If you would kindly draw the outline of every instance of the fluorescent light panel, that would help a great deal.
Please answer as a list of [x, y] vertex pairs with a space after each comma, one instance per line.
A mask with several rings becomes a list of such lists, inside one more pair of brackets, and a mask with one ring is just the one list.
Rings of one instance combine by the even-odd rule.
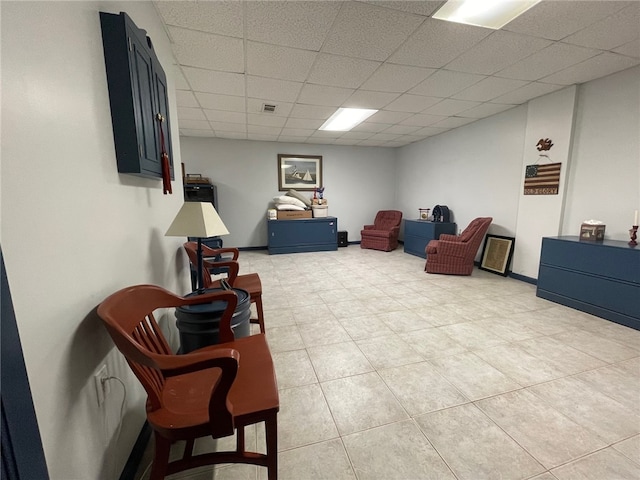
[[494, 29], [499, 29], [541, 1], [539, 0], [448, 0], [433, 16], [433, 18], [448, 21], [483, 27]]
[[377, 112], [378, 110], [372, 109], [340, 108], [318, 129], [329, 131], [346, 131], [350, 130], [370, 116]]

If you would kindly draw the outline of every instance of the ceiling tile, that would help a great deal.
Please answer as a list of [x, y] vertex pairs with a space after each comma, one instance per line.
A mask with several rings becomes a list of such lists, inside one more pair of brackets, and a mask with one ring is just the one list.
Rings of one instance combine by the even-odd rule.
[[531, 99], [547, 94], [565, 87], [564, 85], [557, 85], [537, 82], [533, 82], [524, 86], [505, 94], [495, 98], [491, 101], [494, 103], [499, 103], [515, 105], [521, 104]]
[[592, 48], [596, 48], [604, 50], [610, 50], [638, 39], [640, 35], [640, 2], [636, 2], [612, 16], [606, 18], [564, 39], [564, 42]]
[[439, 68], [453, 60], [492, 32], [492, 30], [478, 27], [470, 27], [465, 25], [428, 18], [412, 36], [389, 58], [389, 62], [398, 64]]
[[247, 133], [250, 134], [271, 135], [275, 136], [279, 136], [282, 129], [281, 127], [277, 127], [258, 125], [251, 125], [251, 124], [247, 126]]
[[248, 116], [248, 125], [254, 125], [274, 127], [282, 128], [286, 122], [287, 119], [284, 117], [279, 117], [269, 113], [255, 114], [250, 113]]
[[388, 111], [385, 110], [377, 112], [368, 118], [366, 123], [379, 123], [392, 125], [398, 123], [407, 118], [413, 115], [410, 113], [404, 112]]
[[326, 120], [329, 117], [336, 111], [336, 108], [331, 106], [308, 105], [302, 104], [295, 104], [293, 108], [290, 116], [295, 118], [316, 119]]
[[425, 137], [437, 135], [442, 133], [450, 129], [451, 128], [443, 128], [445, 127], [438, 128], [430, 126], [429, 127], [425, 127], [420, 129], [415, 132], [414, 131], [414, 135], [422, 136]]
[[473, 47], [468, 50], [447, 65], [446, 69], [471, 73], [490, 75], [552, 44], [546, 39], [539, 39], [503, 31], [496, 31]]
[[247, 129], [246, 124], [242, 123], [233, 123], [212, 121], [210, 123], [212, 128], [217, 132], [235, 132], [246, 133]]
[[174, 73], [174, 80], [175, 88], [181, 90], [188, 90], [191, 88], [187, 82], [185, 77], [180, 66], [175, 64], [171, 66]]
[[216, 137], [220, 138], [235, 139], [239, 139], [243, 140], [247, 139], [247, 134], [245, 133], [236, 132], [222, 131], [217, 131], [216, 133]]
[[358, 88], [381, 64], [380, 62], [334, 55], [323, 54], [319, 54], [316, 59], [315, 63], [307, 79], [307, 82], [318, 84], [349, 88]]
[[583, 83], [640, 64], [640, 59], [628, 57], [608, 52], [605, 52], [600, 55], [591, 58], [585, 61], [542, 79], [541, 81], [550, 83], [567, 85]]
[[454, 117], [448, 117], [432, 125], [433, 127], [440, 128], [456, 128], [476, 121], [477, 120], [472, 118]]
[[374, 74], [360, 86], [365, 90], [402, 93], [407, 91], [412, 88], [432, 74], [437, 70], [434, 69], [384, 63]]
[[351, 131], [368, 132], [374, 133], [376, 132], [380, 132], [392, 126], [392, 124], [379, 123], [369, 122], [363, 122], [358, 125], [354, 127]]
[[304, 141], [307, 137], [291, 136], [283, 135], [281, 134], [278, 138], [278, 142], [285, 143], [300, 143]]
[[210, 137], [213, 135], [213, 131], [211, 129], [205, 130], [199, 130], [187, 129], [179, 128], [180, 136], [193, 137]]
[[212, 121], [233, 123], [237, 123], [246, 124], [246, 114], [244, 113], [216, 110], [205, 109], [204, 111], [206, 116], [208, 120]]
[[247, 78], [247, 95], [256, 98], [264, 98], [289, 102], [295, 101], [304, 83], [262, 77], [258, 77], [249, 75]]
[[407, 94], [403, 94], [385, 107], [385, 110], [404, 112], [418, 113], [435, 104], [442, 100], [439, 98]]
[[182, 119], [178, 118], [178, 125], [180, 129], [201, 130], [210, 130], [211, 127], [208, 121], [204, 120], [200, 120]]
[[422, 128], [418, 126], [404, 125], [394, 125], [384, 130], [383, 129], [383, 133], [396, 134], [408, 134], [413, 133]]
[[359, 0], [363, 3], [370, 3], [379, 6], [393, 9], [424, 16], [431, 16], [440, 6], [443, 2], [442, 0], [430, 1], [423, 0], [419, 1], [379, 0]]
[[498, 72], [496, 76], [526, 80], [537, 80], [601, 53], [600, 51], [558, 42], [549, 46], [518, 62]]
[[244, 74], [224, 72], [220, 72], [198, 68], [190, 67], [182, 67], [183, 71], [186, 78], [190, 85], [192, 90], [202, 92], [215, 93], [241, 96], [245, 94], [245, 85]]
[[285, 125], [285, 128], [290, 130], [294, 129], [305, 130], [311, 130], [316, 131], [325, 121], [318, 119], [299, 119], [289, 118]]
[[340, 106], [345, 100], [351, 96], [354, 90], [350, 89], [328, 86], [305, 84], [299, 96], [298, 101], [300, 103], [315, 105], [336, 106]]
[[454, 99], [477, 101], [483, 102], [492, 100], [492, 99], [523, 86], [529, 82], [526, 81], [500, 78], [496, 77], [488, 77], [453, 96]]
[[340, 106], [346, 107], [380, 109], [384, 107], [400, 95], [396, 93], [375, 92], [358, 89]]
[[242, 38], [243, 34], [243, 7], [241, 2], [233, 1], [198, 2], [185, 2], [157, 1], [155, 4], [162, 18], [167, 25], [177, 26], [222, 35]]
[[309, 51], [285, 47], [276, 46], [252, 42], [247, 42], [247, 74], [261, 76], [293, 81], [304, 81], [310, 70], [317, 54]]
[[296, 1], [291, 2], [273, 1], [250, 1], [245, 3], [247, 15], [247, 39], [255, 41], [315, 51], [319, 51], [332, 24], [341, 6], [340, 2]]
[[199, 102], [201, 107], [205, 109], [244, 112], [246, 111], [245, 102], [245, 97], [224, 95], [207, 93], [197, 92], [195, 95]]
[[458, 114], [459, 117], [462, 117], [478, 119], [483, 118], [514, 108], [514, 106], [510, 105], [490, 103], [487, 102]]
[[412, 93], [444, 98], [449, 97], [478, 82], [486, 78], [486, 76], [474, 74], [444, 70], [438, 70], [433, 74], [410, 91]]
[[424, 17], [379, 7], [375, 5], [345, 1], [322, 48], [323, 52], [354, 57], [383, 61], [402, 44], [424, 19]]
[[352, 130], [350, 131], [345, 133], [341, 137], [341, 138], [348, 139], [352, 139], [363, 140], [369, 138], [373, 135], [373, 132], [360, 131], [356, 131]]
[[178, 116], [180, 120], [201, 120], [205, 121], [207, 120], [201, 108], [183, 107], [178, 106]]
[[613, 52], [632, 57], [636, 58], [640, 58], [640, 38], [621, 46], [614, 49]]
[[442, 116], [431, 115], [425, 114], [416, 114], [398, 123], [402, 125], [425, 126], [430, 126], [434, 124], [447, 118], [448, 117]]
[[194, 94], [192, 90], [176, 90], [176, 102], [178, 107], [192, 107], [196, 108], [200, 106], [197, 101]]
[[452, 116], [469, 109], [480, 105], [480, 102], [467, 101], [463, 100], [445, 99], [421, 112], [423, 113], [433, 115]]
[[311, 135], [315, 130], [315, 128], [311, 129], [293, 128], [288, 128], [286, 127], [282, 129], [281, 135], [285, 135], [293, 137], [307, 137]]
[[552, 40], [560, 40], [605, 17], [614, 13], [630, 3], [629, 2], [611, 1], [584, 1], [573, 0], [569, 1], [542, 1], [506, 25], [502, 29], [524, 34], [546, 38]]
[[273, 135], [267, 134], [250, 133], [246, 135], [248, 140], [257, 141], [271, 141], [276, 142], [278, 137]]
[[244, 52], [242, 39], [222, 36], [174, 27], [167, 27], [173, 40], [173, 49], [177, 59], [181, 65], [213, 69], [221, 71], [244, 73]]

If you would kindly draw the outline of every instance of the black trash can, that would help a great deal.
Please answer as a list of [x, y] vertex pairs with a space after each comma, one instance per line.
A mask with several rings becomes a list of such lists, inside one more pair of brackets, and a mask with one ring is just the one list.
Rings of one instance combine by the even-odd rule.
[[[200, 348], [219, 343], [219, 323], [228, 303], [222, 301], [215, 301], [210, 303], [185, 306], [176, 308], [176, 325], [179, 331], [180, 339], [180, 353], [187, 353]], [[233, 289], [238, 298], [236, 309], [231, 319], [231, 327], [236, 339], [250, 335], [250, 296], [246, 290], [238, 289]], [[217, 287], [216, 289], [205, 289], [206, 293], [223, 290]], [[194, 292], [186, 296], [193, 296], [198, 294]]]

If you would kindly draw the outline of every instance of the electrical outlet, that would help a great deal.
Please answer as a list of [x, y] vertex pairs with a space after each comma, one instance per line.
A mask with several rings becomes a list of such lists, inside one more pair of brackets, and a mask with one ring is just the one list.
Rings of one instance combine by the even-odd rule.
[[98, 371], [94, 376], [95, 385], [98, 403], [100, 407], [103, 403], [110, 390], [108, 380], [109, 374], [105, 363]]

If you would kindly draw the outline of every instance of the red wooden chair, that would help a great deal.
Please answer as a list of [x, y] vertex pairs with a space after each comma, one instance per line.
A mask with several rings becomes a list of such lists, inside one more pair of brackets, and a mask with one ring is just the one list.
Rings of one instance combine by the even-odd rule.
[[[180, 297], [160, 287], [151, 285], [138, 285], [125, 288], [111, 295], [100, 304], [97, 311], [116, 345], [147, 392], [147, 419], [154, 432], [155, 450], [150, 480], [160, 480], [167, 475], [197, 467], [225, 463], [246, 463], [267, 467], [269, 480], [277, 480], [277, 413], [280, 409], [274, 366], [265, 336], [260, 334], [235, 340], [229, 323], [237, 305], [237, 297], [233, 291], [221, 291], [193, 297]], [[219, 325], [221, 343], [181, 355], [174, 355], [156, 322], [153, 311], [157, 310], [219, 300], [228, 303]], [[197, 438], [210, 436], [216, 438], [229, 436], [236, 433], [236, 450], [193, 454], [194, 443]], [[265, 422], [266, 440], [266, 454], [245, 451], [244, 426]], [[182, 440], [187, 442], [181, 459], [169, 461], [171, 443]]]
[[396, 249], [398, 245], [398, 240], [400, 224], [402, 219], [402, 212], [395, 210], [380, 210], [376, 215], [373, 225], [365, 225], [361, 231], [361, 248], [376, 249], [376, 250], [389, 251]]
[[480, 217], [473, 220], [463, 232], [459, 236], [446, 234], [441, 234], [438, 240], [431, 240], [425, 248], [427, 259], [425, 270], [428, 273], [448, 274], [459, 275], [471, 275], [474, 265], [474, 261], [480, 245], [492, 221], [492, 217]]
[[[229, 268], [227, 282], [234, 288], [245, 290], [249, 293], [251, 303], [256, 303], [257, 318], [251, 318], [250, 323], [259, 325], [261, 333], [265, 333], [264, 316], [262, 297], [262, 287], [259, 275], [256, 273], [238, 275], [239, 269], [239, 265], [236, 261], [238, 257], [238, 250], [234, 248], [230, 248], [212, 249], [202, 244], [204, 288], [221, 288], [221, 280], [213, 281], [211, 277], [208, 273], [213, 269], [220, 270], [224, 268]], [[192, 266], [197, 267], [197, 242], [185, 242], [183, 246], [188, 256]], [[215, 258], [219, 255], [226, 252], [230, 252], [234, 253], [233, 260], [219, 261], [210, 261], [209, 258]]]

